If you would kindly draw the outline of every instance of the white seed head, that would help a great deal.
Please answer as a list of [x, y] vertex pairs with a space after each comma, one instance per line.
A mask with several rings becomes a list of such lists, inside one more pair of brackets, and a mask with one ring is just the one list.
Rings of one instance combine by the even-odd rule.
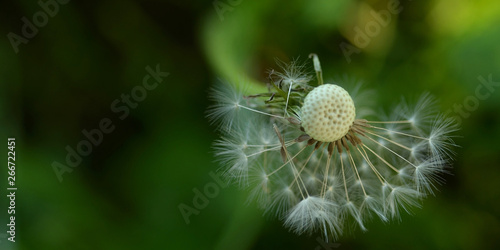
[[355, 108], [354, 103], [348, 92], [338, 85], [330, 84], [325, 84], [317, 87], [310, 92], [305, 98], [302, 108], [302, 116], [301, 114], [302, 125], [306, 133], [316, 140], [324, 142], [332, 142], [341, 138], [346, 135], [355, 118]]
[[[332, 84], [322, 84], [321, 71], [317, 57], [314, 59], [317, 83], [310, 84], [312, 79], [303, 66], [293, 63], [284, 67], [284, 73], [271, 73], [270, 80], [275, 87], [264, 93], [245, 96], [228, 84], [217, 86], [210, 95], [215, 104], [210, 107], [208, 115], [210, 120], [217, 125], [222, 137], [214, 144], [216, 158], [224, 168], [224, 177], [243, 187], [251, 187], [250, 198], [257, 200], [259, 205], [269, 213], [274, 213], [284, 220], [285, 225], [299, 234], [320, 230], [326, 238], [338, 238], [353, 222], [366, 231], [365, 223], [375, 216], [385, 222], [391, 219], [400, 219], [400, 213], [405, 211], [409, 213], [413, 207], [419, 207], [421, 198], [434, 193], [436, 186], [444, 181], [442, 174], [448, 173], [455, 145], [452, 134], [458, 129], [452, 119], [439, 114], [434, 98], [424, 95], [414, 104], [404, 102], [394, 109], [393, 114], [385, 115], [376, 120], [359, 119], [365, 114], [377, 115], [363, 109], [374, 105], [363, 104], [363, 100], [371, 100], [370, 96], [359, 97], [354, 89], [348, 93], [342, 87]], [[280, 84], [273, 84], [277, 77]], [[342, 139], [348, 133], [347, 141]], [[356, 101], [356, 108], [351, 95]]]

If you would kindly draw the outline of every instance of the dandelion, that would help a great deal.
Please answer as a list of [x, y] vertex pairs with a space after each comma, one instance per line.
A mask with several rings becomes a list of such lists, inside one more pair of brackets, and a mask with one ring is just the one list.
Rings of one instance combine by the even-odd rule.
[[[412, 209], [420, 206], [422, 198], [433, 193], [437, 186], [444, 181], [442, 175], [447, 173], [455, 145], [451, 134], [458, 129], [453, 120], [440, 114], [436, 108], [436, 100], [426, 93], [413, 105], [404, 100], [388, 115], [381, 114], [378, 119], [365, 110], [371, 106], [356, 107], [370, 97], [359, 93], [359, 87], [354, 85], [355, 95], [350, 95], [340, 83], [323, 83], [322, 72], [319, 60], [315, 54], [311, 54], [316, 75], [316, 82], [304, 66], [295, 61], [288, 65], [281, 64], [283, 72], [270, 71], [268, 92], [246, 96], [226, 83], [219, 84], [212, 92], [211, 99], [216, 103], [208, 109], [208, 119], [217, 125], [222, 135], [215, 143], [216, 158], [223, 167], [225, 176], [239, 186], [250, 189], [250, 198], [255, 200], [268, 213], [275, 214], [284, 221], [284, 225], [299, 234], [318, 231], [326, 238], [336, 239], [352, 224], [366, 231], [365, 223], [376, 216], [384, 222], [392, 219], [400, 220], [400, 211], [411, 213]], [[359, 101], [356, 96], [363, 96]]]

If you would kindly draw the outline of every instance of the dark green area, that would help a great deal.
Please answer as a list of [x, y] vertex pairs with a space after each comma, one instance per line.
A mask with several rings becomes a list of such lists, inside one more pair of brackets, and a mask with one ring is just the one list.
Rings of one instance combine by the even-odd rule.
[[[374, 110], [388, 110], [404, 96], [411, 99], [427, 91], [440, 99], [442, 112], [453, 111], [455, 105], [465, 105], [452, 173], [436, 195], [425, 200], [422, 209], [415, 209], [413, 215], [404, 215], [401, 222], [382, 223], [377, 221], [368, 224], [366, 234], [357, 230], [341, 238], [339, 249], [491, 249], [499, 246], [500, 224], [500, 145], [500, 86], [480, 89], [480, 99], [477, 90], [481, 84], [480, 77], [500, 83], [500, 5], [495, 1], [401, 1], [399, 14], [390, 14], [390, 20], [369, 30], [373, 36], [347, 60], [340, 47], [356, 43], [355, 27], [365, 30], [373, 20], [371, 12], [389, 11], [389, 1], [364, 0], [258, 1], [241, 0], [195, 1], [126, 0], [88, 1], [70, 1], [60, 6], [26, 43], [19, 44], [17, 54], [12, 45], [10, 32], [22, 36], [23, 18], [39, 23], [44, 19], [32, 20], [44, 9], [34, 1], [23, 0], [3, 2], [0, 16], [0, 141], [16, 136], [16, 244], [0, 238], [0, 249], [314, 249], [320, 246], [316, 235], [295, 235], [283, 227], [279, 219], [265, 215], [252, 204], [245, 204], [247, 194], [233, 186], [213, 191], [216, 182], [210, 174], [218, 169], [211, 151], [211, 143], [218, 136], [205, 118], [208, 88], [222, 77], [239, 85], [249, 84], [248, 91], [256, 90], [266, 79], [268, 69], [276, 67], [275, 57], [286, 62], [299, 57], [304, 61], [312, 51], [320, 56], [326, 82], [343, 78], [364, 80], [364, 87], [377, 91], [373, 97], [381, 105]], [[71, 172], [64, 173], [60, 183], [52, 165], [55, 161], [66, 165], [66, 146], [75, 149], [79, 142], [86, 139], [81, 130], [97, 129], [102, 119], [109, 119], [114, 127]], [[114, 111], [111, 106], [118, 99], [118, 107], [126, 107], [121, 98], [141, 86], [148, 67], [154, 68], [171, 73], [127, 113]], [[0, 150], [4, 158], [0, 175], [0, 237], [7, 231], [7, 146]], [[203, 191], [215, 192], [207, 205], [186, 223], [178, 207], [181, 203], [193, 207], [194, 189]]]

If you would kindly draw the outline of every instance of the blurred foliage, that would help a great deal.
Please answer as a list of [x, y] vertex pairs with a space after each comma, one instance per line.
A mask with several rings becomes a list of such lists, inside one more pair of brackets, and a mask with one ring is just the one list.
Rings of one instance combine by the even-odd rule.
[[[390, 0], [232, 1], [180, 1], [140, 0], [71, 1], [60, 8], [27, 44], [19, 44], [19, 53], [15, 53], [7, 37], [9, 31], [21, 35], [22, 17], [32, 18], [42, 8], [34, 1], [7, 1], [0, 11], [0, 32], [4, 35], [0, 42], [0, 138], [17, 137], [17, 189], [16, 210], [17, 241], [14, 245], [1, 238], [0, 249], [314, 249], [320, 245], [315, 235], [298, 236], [286, 230], [278, 219], [263, 215], [253, 203], [245, 204], [246, 193], [234, 187], [223, 188], [198, 215], [192, 215], [187, 225], [177, 206], [182, 203], [192, 206], [194, 188], [201, 190], [214, 179], [209, 174], [219, 169], [209, 147], [217, 135], [204, 117], [209, 87], [220, 78], [229, 80], [250, 92], [262, 89], [269, 69], [276, 68], [275, 59], [289, 61], [296, 58], [305, 61], [312, 51], [319, 55], [327, 82], [343, 78], [363, 80], [365, 88], [377, 90], [378, 109], [388, 110], [403, 97], [412, 98], [423, 92], [429, 92], [440, 99], [443, 112], [475, 95], [479, 75], [500, 82], [500, 4], [493, 0], [467, 1], [463, 0], [401, 1], [402, 10], [372, 38], [367, 46], [352, 54], [348, 63], [339, 45], [355, 43], [355, 27], [363, 29], [373, 18], [371, 11], [387, 10]], [[425, 200], [422, 209], [415, 209], [414, 214], [403, 216], [403, 221], [385, 224], [375, 221], [368, 225], [369, 232], [355, 231], [339, 240], [340, 249], [362, 248], [367, 249], [403, 248], [408, 249], [492, 249], [499, 246], [500, 224], [499, 183], [500, 91], [496, 88], [462, 123], [462, 128], [456, 141], [459, 145], [452, 173], [436, 195]], [[71, 173], [65, 173], [60, 184], [51, 166], [54, 161], [65, 162], [67, 144], [74, 148], [84, 137], [81, 131], [97, 128], [102, 118], [110, 118], [116, 127]], [[122, 120], [110, 108], [111, 103], [142, 83], [148, 65], [154, 68], [156, 64], [171, 74]], [[0, 224], [7, 224], [6, 171], [1, 171]]]

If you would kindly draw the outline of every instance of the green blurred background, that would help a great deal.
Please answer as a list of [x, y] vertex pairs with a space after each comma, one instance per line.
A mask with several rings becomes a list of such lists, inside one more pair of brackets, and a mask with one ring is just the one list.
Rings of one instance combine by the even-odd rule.
[[[17, 54], [9, 40], [9, 32], [22, 36], [23, 16], [30, 20], [43, 9], [36, 1], [3, 1], [0, 13], [0, 130], [1, 140], [16, 136], [16, 232], [16, 244], [5, 240], [8, 220], [7, 169], [0, 170], [0, 249], [323, 249], [315, 234], [298, 236], [288, 231], [276, 217], [263, 215], [253, 203], [245, 204], [247, 193], [234, 187], [220, 188], [198, 214], [190, 215], [188, 225], [179, 210], [180, 203], [193, 207], [194, 189], [201, 190], [215, 181], [210, 174], [218, 169], [210, 147], [217, 134], [205, 118], [208, 88], [221, 78], [237, 83], [245, 82], [254, 86], [265, 81], [267, 70], [276, 66], [275, 57], [286, 62], [298, 57], [304, 61], [312, 51], [319, 55], [327, 81], [346, 78], [363, 80], [365, 88], [376, 90], [377, 110], [387, 110], [403, 96], [412, 97], [427, 91], [439, 98], [443, 112], [465, 103], [469, 108], [456, 141], [459, 145], [452, 173], [436, 195], [425, 200], [422, 209], [415, 209], [413, 215], [404, 215], [401, 222], [370, 222], [366, 234], [357, 230], [342, 237], [335, 246], [341, 249], [388, 249], [397, 248], [420, 249], [491, 249], [500, 246], [500, 184], [500, 86], [491, 87], [488, 98], [477, 99], [478, 77], [500, 82], [500, 4], [494, 0], [469, 0], [401, 1], [399, 14], [391, 14], [388, 24], [371, 27], [376, 21], [371, 13], [389, 10], [394, 1], [359, 0], [261, 1], [240, 0], [190, 1], [131, 0], [73, 1], [59, 5], [59, 9], [26, 44], [19, 44]], [[65, 163], [67, 145], [73, 148], [85, 138], [81, 130], [97, 129], [102, 118], [109, 118], [115, 127], [72, 172], [63, 174], [61, 183], [52, 167], [54, 161]], [[171, 73], [122, 120], [109, 107], [114, 101], [141, 84], [148, 65], [153, 68]], [[367, 26], [371, 35], [363, 45], [356, 39], [356, 28], [366, 31]], [[340, 44], [358, 45], [347, 61]], [[6, 144], [0, 151], [6, 161], [8, 148]]]

